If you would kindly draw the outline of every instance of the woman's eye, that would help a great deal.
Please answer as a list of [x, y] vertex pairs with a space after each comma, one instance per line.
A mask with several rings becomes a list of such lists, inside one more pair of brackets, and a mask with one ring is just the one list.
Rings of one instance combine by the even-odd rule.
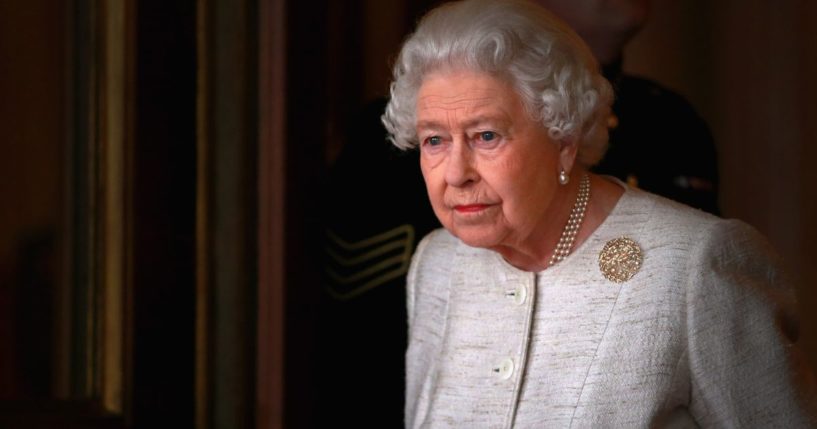
[[426, 139], [426, 143], [431, 146], [436, 146], [442, 143], [442, 141], [441, 137], [437, 136], [431, 136]]
[[493, 140], [497, 137], [495, 132], [489, 131], [485, 131], [480, 133], [480, 136], [481, 140], [486, 141], [491, 141]]

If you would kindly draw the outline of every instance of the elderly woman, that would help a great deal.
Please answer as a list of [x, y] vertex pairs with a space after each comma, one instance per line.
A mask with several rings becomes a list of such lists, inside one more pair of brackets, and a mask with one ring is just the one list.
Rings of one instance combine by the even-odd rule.
[[619, 181], [593, 175], [588, 170], [604, 153], [611, 92], [588, 48], [573, 31], [537, 5], [517, 1], [469, 0], [442, 6], [428, 14], [405, 43], [395, 66], [391, 100], [382, 119], [399, 148], [419, 147], [422, 171], [433, 208], [444, 228], [430, 234], [418, 245], [408, 277], [409, 336], [405, 417], [407, 427], [648, 427], [672, 425], [714, 427], [799, 427], [809, 425], [811, 408], [799, 371], [791, 293], [762, 238], [743, 222], [723, 220], [629, 187]]

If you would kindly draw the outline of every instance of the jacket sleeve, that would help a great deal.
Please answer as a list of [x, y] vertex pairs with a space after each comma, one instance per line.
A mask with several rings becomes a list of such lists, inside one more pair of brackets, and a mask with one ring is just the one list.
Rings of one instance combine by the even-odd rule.
[[441, 229], [436, 229], [423, 238], [414, 253], [406, 280], [406, 303], [408, 315], [408, 346], [406, 350], [406, 400], [404, 410], [405, 427], [416, 427], [419, 423], [414, 420], [423, 415], [428, 401], [424, 400], [432, 386], [433, 382], [429, 375], [433, 370], [434, 360], [438, 354], [441, 333], [441, 322], [444, 318], [447, 295], [447, 265], [439, 262], [450, 256], [451, 240], [447, 240]]
[[794, 292], [788, 279], [784, 276], [770, 247], [754, 229], [738, 221], [717, 221], [701, 232], [700, 245], [690, 261], [687, 303], [687, 325], [690, 380], [690, 412], [701, 427], [816, 427], [814, 378], [801, 351], [795, 344], [798, 336], [798, 322], [796, 318]]
[[412, 259], [406, 279], [406, 300], [408, 323], [409, 330], [410, 332], [414, 317], [416, 294], [416, 286], [418, 266], [424, 250], [428, 242], [428, 238], [426, 237], [420, 241], [412, 257]]

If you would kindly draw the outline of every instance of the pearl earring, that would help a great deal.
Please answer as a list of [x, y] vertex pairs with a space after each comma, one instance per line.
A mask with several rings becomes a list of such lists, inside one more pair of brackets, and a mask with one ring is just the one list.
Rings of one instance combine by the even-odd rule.
[[569, 181], [569, 177], [567, 174], [564, 169], [562, 169], [559, 174], [558, 180], [561, 185], [566, 185]]

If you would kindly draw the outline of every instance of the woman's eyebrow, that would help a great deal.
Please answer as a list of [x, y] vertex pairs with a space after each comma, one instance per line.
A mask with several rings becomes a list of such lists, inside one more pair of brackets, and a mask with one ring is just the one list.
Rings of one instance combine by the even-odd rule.
[[[495, 126], [505, 126], [510, 122], [510, 118], [504, 113], [500, 112], [495, 114], [482, 114], [464, 121], [461, 125], [465, 128], [471, 128], [487, 124]], [[444, 129], [448, 126], [440, 121], [432, 119], [421, 119], [416, 122], [416, 129], [426, 129], [435, 130]]]
[[489, 115], [481, 115], [470, 119], [464, 122], [463, 124], [465, 128], [470, 128], [486, 124], [490, 124], [496, 126], [505, 126], [509, 122], [509, 118], [503, 114], [493, 114]]
[[416, 124], [416, 128], [419, 129], [440, 130], [446, 127], [440, 122], [435, 120], [418, 120]]

